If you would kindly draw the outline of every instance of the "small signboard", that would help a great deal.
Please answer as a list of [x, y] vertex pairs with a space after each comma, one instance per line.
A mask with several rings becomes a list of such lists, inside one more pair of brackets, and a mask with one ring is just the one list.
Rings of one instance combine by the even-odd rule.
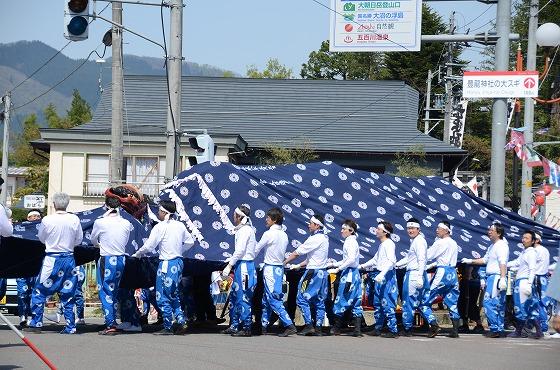
[[30, 195], [25, 195], [24, 198], [24, 208], [27, 209], [41, 209], [45, 208], [45, 196], [40, 194], [32, 194]]
[[515, 98], [538, 97], [538, 86], [539, 76], [537, 71], [465, 71], [463, 78], [463, 98]]
[[413, 51], [419, 51], [421, 46], [421, 28], [422, 0], [381, 1], [331, 0], [331, 13], [329, 50], [339, 52], [381, 52], [398, 51], [402, 52]]

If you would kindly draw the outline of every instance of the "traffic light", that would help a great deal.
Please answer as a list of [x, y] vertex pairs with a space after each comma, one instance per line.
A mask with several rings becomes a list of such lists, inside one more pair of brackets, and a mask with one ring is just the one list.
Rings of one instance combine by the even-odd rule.
[[64, 23], [65, 23], [64, 34], [65, 38], [72, 41], [82, 41], [88, 39], [88, 23], [89, 25], [88, 17], [90, 5], [90, 0], [70, 0], [65, 2]]
[[214, 153], [215, 155], [214, 143], [211, 137], [207, 134], [203, 134], [195, 137], [190, 137], [189, 142], [190, 146], [196, 151], [195, 157], [189, 157], [189, 163], [192, 165], [210, 161], [214, 161]]

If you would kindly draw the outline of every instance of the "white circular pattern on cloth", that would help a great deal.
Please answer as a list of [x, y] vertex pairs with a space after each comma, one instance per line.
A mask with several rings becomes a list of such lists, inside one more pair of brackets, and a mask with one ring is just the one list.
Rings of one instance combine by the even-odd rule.
[[292, 211], [292, 207], [288, 206], [290, 205], [284, 204], [286, 205], [282, 205], [282, 209], [288, 213], [291, 213]]
[[357, 190], [361, 190], [361, 185], [357, 182], [352, 182], [351, 185], [353, 189]]
[[345, 192], [343, 195], [343, 198], [347, 201], [351, 201], [352, 199], [352, 195], [349, 193]]
[[208, 242], [204, 240], [200, 242], [200, 244], [201, 248], [205, 249], [209, 249], [210, 246]]
[[457, 200], [460, 200], [461, 199], [461, 195], [457, 192], [453, 192], [452, 195], [453, 198]]
[[442, 203], [440, 206], [441, 209], [445, 212], [449, 211], [449, 207], [445, 204]]
[[179, 190], [180, 194], [183, 196], [187, 196], [189, 192], [187, 187], [185, 186], [181, 186]]
[[303, 198], [309, 198], [310, 194], [303, 190], [302, 190], [301, 189], [300, 194]]
[[258, 199], [259, 194], [256, 190], [252, 189], [253, 190], [249, 190], [248, 193], [249, 196], [256, 199], [257, 197]]
[[312, 184], [314, 187], [318, 187], [317, 188], [321, 186], [321, 181], [317, 180], [319, 179], [314, 179], [312, 180]]
[[223, 249], [229, 249], [230, 246], [228, 242], [223, 241], [219, 243], [220, 248]]
[[291, 244], [293, 248], [297, 248], [298, 247], [301, 245], [301, 242], [297, 240], [292, 240]]
[[355, 172], [353, 169], [346, 167], [345, 167], [344, 170], [349, 173], [352, 174], [356, 173]]
[[202, 223], [198, 220], [194, 220], [193, 223], [198, 229], [202, 228]]
[[334, 220], [334, 216], [329, 213], [326, 213], [324, 217], [325, 221], [329, 223], [332, 223]]
[[479, 212], [479, 216], [482, 218], [486, 218], [488, 215], [488, 213], [484, 210], [480, 210]]
[[377, 213], [378, 213], [382, 215], [386, 214], [386, 211], [384, 207], [380, 206], [378, 206], [377, 209]]
[[278, 203], [278, 199], [277, 197], [273, 195], [269, 195], [268, 198], [272, 203], [276, 204]]
[[403, 214], [403, 218], [407, 221], [412, 218], [414, 217], [409, 213], [408, 212]]
[[321, 175], [326, 177], [327, 175], [328, 177], [329, 173], [326, 169], [320, 169], [320, 173]]
[[53, 280], [49, 278], [47, 279], [43, 282], [43, 286], [47, 287], [45, 288], [50, 288], [53, 284]]
[[399, 225], [398, 223], [394, 225], [395, 228], [402, 231], [404, 230], [404, 228], [400, 223]]
[[423, 219], [425, 220], [422, 220], [422, 223], [425, 225], [423, 226], [430, 227], [431, 227], [432, 223], [427, 219]]
[[115, 256], [111, 256], [109, 259], [109, 264], [113, 266], [116, 266], [117, 264], [117, 257]]
[[438, 187], [439, 188], [435, 188], [435, 190], [439, 195], [443, 195], [443, 191], [442, 189]]
[[58, 277], [62, 277], [64, 275], [64, 271], [63, 270], [59, 270], [61, 271], [58, 271], [57, 275]]
[[402, 184], [403, 181], [402, 180], [400, 177], [394, 177], [394, 179], [397, 183]]
[[321, 203], [326, 204], [328, 202], [327, 198], [323, 196], [319, 196], [318, 199]]
[[370, 191], [372, 195], [377, 196], [379, 195], [379, 192], [376, 190], [372, 188], [370, 188]]
[[431, 202], [436, 202], [436, 198], [431, 195], [428, 196], [428, 197]]
[[197, 215], [203, 214], [202, 213], [202, 208], [198, 206], [194, 206], [192, 209], [193, 213]]
[[333, 205], [333, 208], [334, 212], [339, 213], [343, 212], [342, 211], [342, 208], [338, 205], [334, 204], [336, 205]]
[[239, 176], [237, 174], [233, 173], [232, 172], [229, 176], [229, 180], [232, 182], [238, 182], [239, 180]]
[[200, 253], [195, 254], [195, 259], [200, 260], [205, 260], [205, 256]]
[[338, 175], [339, 179], [344, 181], [347, 180], [347, 175], [342, 172], [339, 172]]
[[354, 218], [356, 218], [356, 219], [361, 217], [360, 213], [358, 211], [354, 210], [352, 210], [351, 213]]
[[420, 190], [418, 188], [414, 187], [411, 189], [415, 194], [419, 195], [420, 194]]
[[327, 187], [327, 188], [324, 189], [324, 193], [328, 196], [331, 196], [331, 198], [334, 194], [333, 190]]
[[261, 219], [265, 217], [266, 213], [264, 210], [259, 209], [255, 211], [255, 217]]
[[223, 199], [225, 199], [229, 198], [230, 194], [230, 191], [228, 189], [224, 189], [222, 190], [221, 190], [220, 194]]
[[293, 177], [294, 181], [298, 182], [296, 183], [300, 183], [302, 182], [302, 178], [301, 175], [297, 174], [294, 174]]
[[341, 249], [335, 248], [334, 251], [337, 255], [342, 255], [343, 253], [343, 251]]
[[371, 177], [377, 180], [379, 179], [379, 175], [377, 173], [371, 172], [370, 175]]
[[390, 205], [394, 205], [395, 203], [395, 202], [392, 198], [388, 197], [385, 198], [386, 203], [388, 203]]
[[365, 210], [366, 208], [367, 210], [367, 203], [363, 202], [364, 201], [360, 201], [359, 200], [358, 205], [360, 208]]
[[209, 183], [213, 182], [214, 179], [212, 174], [208, 173], [204, 176], [206, 182]]
[[302, 235], [306, 235], [307, 233], [308, 232], [300, 228], [297, 228], [298, 233]]
[[217, 221], [214, 221], [212, 224], [212, 226], [214, 230], [218, 230], [222, 229], [223, 226], [221, 222]]
[[466, 216], [465, 212], [461, 209], [460, 208], [457, 212], [461, 217], [465, 217]]
[[300, 200], [296, 198], [292, 199], [291, 203], [296, 207], [301, 207], [301, 200]]
[[425, 186], [425, 184], [424, 180], [420, 179], [417, 179], [417, 181], [420, 185]]
[[297, 167], [301, 170], [306, 170], [306, 166], [303, 164], [297, 164]]

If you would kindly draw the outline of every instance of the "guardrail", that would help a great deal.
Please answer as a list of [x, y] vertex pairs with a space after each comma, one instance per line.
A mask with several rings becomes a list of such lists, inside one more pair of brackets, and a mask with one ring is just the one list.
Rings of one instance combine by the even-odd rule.
[[[107, 181], [83, 181], [83, 197], [103, 197], [105, 191], [111, 184]], [[136, 186], [144, 194], [153, 197], [158, 195], [164, 184], [162, 180], [161, 182], [130, 182], [126, 183]]]

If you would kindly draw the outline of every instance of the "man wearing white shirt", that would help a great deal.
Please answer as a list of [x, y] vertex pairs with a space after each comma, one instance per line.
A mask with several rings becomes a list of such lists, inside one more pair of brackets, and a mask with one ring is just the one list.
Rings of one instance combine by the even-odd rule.
[[65, 212], [70, 200], [69, 194], [57, 192], [53, 196], [53, 204], [56, 212], [43, 218], [38, 231], [38, 238], [46, 247], [46, 255], [33, 291], [31, 303], [32, 307], [32, 319], [25, 331], [37, 333], [41, 332], [43, 315], [46, 298], [58, 292], [64, 311], [66, 326], [60, 334], [74, 334], [76, 331], [74, 310], [77, 279], [77, 272], [73, 253], [74, 247], [81, 244], [83, 237], [83, 233], [80, 221], [76, 215]]
[[535, 291], [533, 293], [533, 283], [535, 279], [537, 258], [535, 248], [536, 236], [534, 232], [526, 230], [523, 234], [522, 239], [522, 243], [525, 249], [516, 260], [508, 262], [507, 267], [512, 268], [517, 270], [515, 281], [513, 296], [514, 302], [514, 309], [516, 321], [516, 328], [515, 332], [509, 334], [508, 337], [516, 338], [528, 336], [523, 329], [529, 321], [535, 324], [537, 334], [536, 338], [542, 337], [542, 333], [538, 316], [539, 302]]
[[361, 321], [363, 312], [362, 307], [362, 285], [361, 276], [358, 268], [360, 255], [356, 232], [358, 227], [354, 220], [348, 219], [343, 222], [341, 230], [342, 237], [344, 238], [343, 251], [343, 259], [333, 264], [333, 268], [327, 271], [330, 273], [337, 274], [341, 271], [337, 294], [334, 303], [333, 312], [335, 316], [335, 320], [334, 325], [331, 330], [331, 334], [336, 335], [340, 334], [341, 321], [342, 317], [347, 310], [351, 309], [354, 323], [353, 337], [361, 337]]
[[396, 263], [395, 244], [390, 238], [393, 231], [392, 225], [386, 221], [381, 221], [376, 228], [376, 235], [381, 243], [374, 257], [365, 263], [359, 266], [360, 269], [366, 269], [373, 266], [376, 269], [373, 274], [375, 283], [373, 300], [374, 308], [375, 327], [374, 331], [368, 333], [368, 335], [375, 336], [379, 336], [384, 325], [386, 323], [389, 329], [389, 333], [385, 333], [384, 337], [391, 338], [398, 338], [397, 323], [395, 314], [396, 304], [398, 293], [396, 275], [394, 267]]
[[130, 233], [133, 229], [131, 223], [120, 215], [120, 201], [116, 198], [106, 196], [105, 203], [108, 210], [103, 216], [94, 222], [90, 239], [93, 245], [100, 248], [100, 257], [97, 264], [97, 281], [99, 293], [99, 298], [104, 312], [106, 329], [100, 332], [101, 335], [111, 335], [117, 333], [116, 314], [117, 304], [119, 297], [119, 285], [124, 271], [125, 263], [125, 250], [129, 237]]
[[[170, 218], [176, 211], [176, 204], [171, 201], [160, 201], [158, 216], [160, 221], [152, 230], [149, 237], [144, 244], [132, 257], [139, 257], [154, 250], [159, 246], [159, 264], [156, 279], [156, 301], [162, 312], [164, 328], [154, 335], [184, 335], [188, 328], [185, 321], [185, 317], [180, 303], [178, 291], [178, 284], [181, 278], [183, 270], [183, 253], [194, 245], [194, 240], [182, 222]], [[173, 332], [172, 328], [174, 316], [178, 326]]]
[[[223, 276], [228, 276], [234, 267], [234, 277], [230, 295], [230, 327], [221, 332], [224, 334], [231, 334], [232, 336], [247, 337], [251, 336], [252, 316], [251, 303], [257, 280], [257, 276], [254, 263], [256, 242], [255, 232], [250, 219], [250, 209], [244, 205], [240, 205], [234, 210], [233, 219], [235, 225], [235, 249], [222, 273]], [[242, 329], [238, 330], [240, 325], [242, 325]]]
[[548, 309], [552, 304], [551, 300], [547, 295], [547, 291], [549, 280], [549, 274], [550, 252], [542, 244], [542, 237], [539, 231], [535, 232], [536, 236], [535, 250], [537, 258], [536, 265], [535, 285], [537, 289], [536, 293], [537, 293], [539, 300], [539, 319], [543, 333], [548, 334]]
[[487, 336], [491, 338], [499, 338], [504, 336], [504, 327], [505, 301], [507, 285], [507, 265], [509, 257], [509, 247], [507, 241], [503, 240], [504, 232], [504, 228], [501, 223], [495, 222], [488, 228], [488, 236], [493, 243], [488, 249], [484, 257], [476, 259], [463, 258], [460, 262], [468, 264], [486, 265], [486, 284], [483, 305], [486, 314], [490, 332]]
[[[320, 215], [315, 214], [309, 221], [308, 228], [312, 235], [293, 252], [286, 259], [283, 264], [287, 264], [301, 255], [306, 255], [306, 260], [298, 264], [291, 265], [290, 270], [298, 269], [304, 266], [306, 267], [306, 272], [299, 281], [296, 302], [302, 313], [305, 322], [305, 326], [297, 335], [322, 335], [322, 329], [325, 313], [325, 302], [328, 292], [328, 275], [326, 270], [329, 248], [329, 241], [327, 236], [324, 232], [324, 218]], [[314, 329], [311, 311], [311, 305], [315, 310], [315, 327]]]
[[448, 309], [453, 326], [450, 337], [454, 338], [458, 338], [458, 333], [460, 314], [459, 316], [457, 305], [459, 293], [459, 287], [456, 269], [458, 250], [457, 244], [451, 237], [451, 225], [446, 221], [442, 221], [437, 226], [436, 233], [438, 238], [434, 243], [427, 251], [427, 262], [434, 261], [433, 266], [437, 266], [436, 272], [433, 277], [429, 289], [425, 293], [420, 308], [423, 316], [429, 322], [430, 330], [428, 337], [432, 338], [436, 336], [440, 330], [440, 328], [432, 311], [432, 304], [437, 296], [442, 296]]
[[406, 256], [396, 263], [396, 268], [406, 268], [406, 273], [404, 278], [402, 294], [402, 318], [404, 330], [403, 335], [408, 337], [412, 335], [411, 331], [413, 324], [415, 311], [419, 306], [425, 290], [429, 288], [429, 282], [425, 271], [427, 252], [427, 243], [423, 235], [420, 231], [420, 223], [416, 218], [412, 218], [407, 221], [407, 232], [412, 241], [408, 252]]
[[278, 208], [272, 208], [267, 212], [265, 220], [266, 226], [270, 229], [265, 231], [256, 246], [255, 253], [256, 257], [262, 249], [265, 249], [265, 254], [263, 271], [264, 289], [262, 300], [262, 315], [261, 322], [264, 334], [266, 332], [270, 316], [273, 312], [277, 314], [285, 329], [279, 336], [286, 337], [297, 332], [293, 323], [284, 306], [283, 299], [282, 285], [284, 274], [284, 268], [283, 263], [288, 243], [288, 236], [282, 229], [282, 225], [284, 217], [282, 211]]

